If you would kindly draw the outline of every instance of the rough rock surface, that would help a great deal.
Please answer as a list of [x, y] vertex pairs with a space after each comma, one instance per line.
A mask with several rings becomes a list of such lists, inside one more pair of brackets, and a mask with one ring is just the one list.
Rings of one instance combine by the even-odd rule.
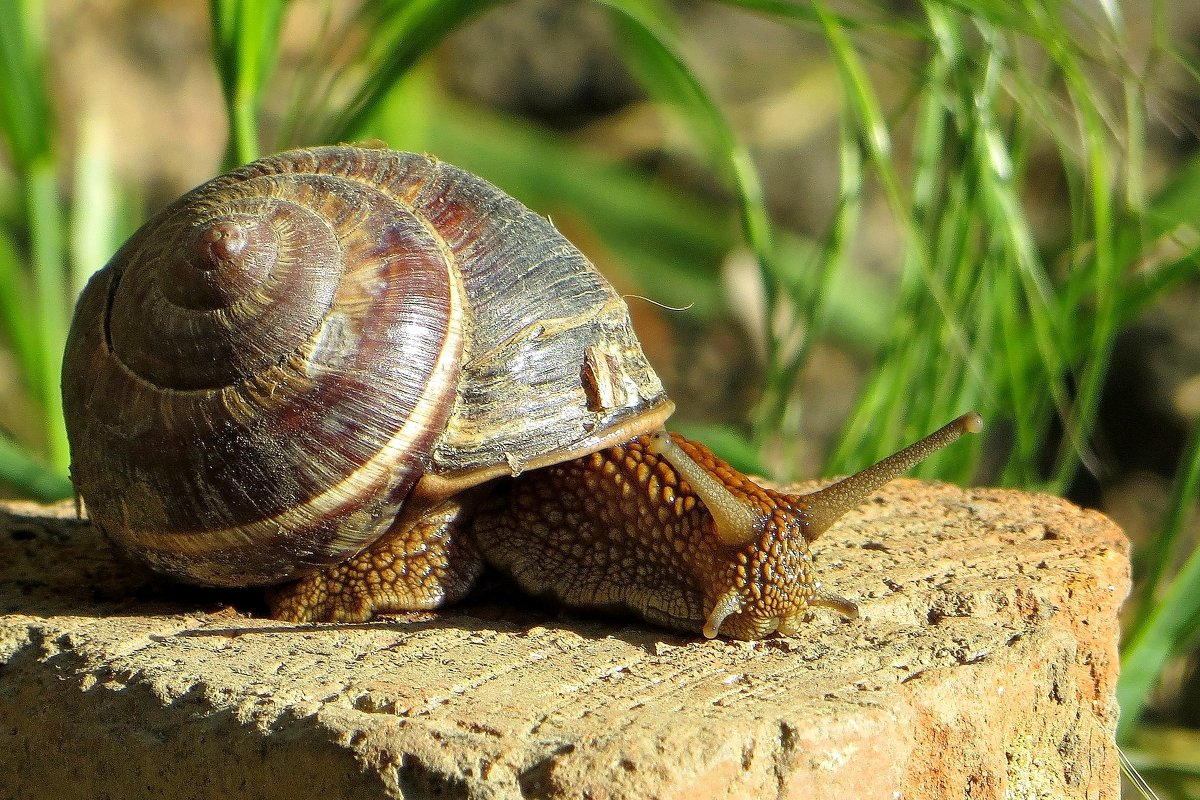
[[107, 544], [67, 506], [10, 505], [0, 509], [0, 797], [349, 798], [381, 797], [1117, 798], [1118, 772], [1115, 744], [1118, 607], [1128, 589], [1127, 543], [1105, 517], [1046, 496], [898, 480], [828, 533], [815, 552], [827, 587], [860, 603], [859, 621], [815, 610], [805, 637], [747, 643], [683, 637], [626, 620], [580, 616], [506, 598], [499, 586], [458, 609], [344, 626], [297, 626], [254, 617], [255, 598], [182, 589], [150, 578], [116, 558]]

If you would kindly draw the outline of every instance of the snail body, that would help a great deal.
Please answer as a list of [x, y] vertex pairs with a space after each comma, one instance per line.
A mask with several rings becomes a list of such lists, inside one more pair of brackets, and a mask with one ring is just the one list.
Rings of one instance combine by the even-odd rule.
[[625, 303], [587, 260], [544, 219], [474, 175], [422, 156], [377, 149], [326, 147], [280, 153], [214, 179], [187, 194], [146, 223], [91, 280], [78, 303], [64, 359], [63, 388], [74, 484], [92, 519], [121, 549], [177, 580], [212, 586], [269, 586], [275, 615], [298, 620], [359, 620], [384, 611], [439, 607], [464, 595], [487, 560], [509, 571], [524, 588], [579, 606], [625, 605], [654, 623], [747, 639], [793, 629], [805, 606], [819, 601], [850, 611], [851, 604], [819, 593], [807, 555], [809, 541], [878, 485], [979, 422], [962, 417], [904, 458], [859, 474], [846, 492], [798, 498], [761, 489], [694, 443], [661, 432], [673, 408], [634, 335]]

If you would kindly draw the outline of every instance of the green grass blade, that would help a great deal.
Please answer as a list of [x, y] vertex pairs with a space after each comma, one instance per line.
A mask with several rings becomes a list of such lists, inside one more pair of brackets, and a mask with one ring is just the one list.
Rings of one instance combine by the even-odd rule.
[[[816, 12], [806, 4], [797, 3], [792, 0], [722, 0], [723, 4], [758, 12], [766, 15], [788, 19], [793, 22], [802, 22], [815, 24], [819, 21]], [[843, 24], [852, 24], [852, 20], [846, 19]]]
[[1191, 555], [1139, 630], [1122, 651], [1122, 662], [1117, 694], [1122, 711], [1118, 729], [1118, 741], [1124, 741], [1140, 718], [1149, 694], [1157, 683], [1167, 661], [1180, 650], [1180, 644], [1189, 628], [1194, 627], [1196, 618], [1200, 613], [1197, 602], [1200, 597], [1200, 547]]
[[73, 487], [65, 475], [57, 471], [50, 469], [5, 435], [0, 434], [0, 481], [35, 499], [45, 502], [50, 502], [70, 497], [73, 492]]
[[891, 137], [881, 105], [865, 69], [850, 40], [842, 19], [831, 12], [824, 4], [814, 2], [813, 7], [826, 38], [828, 48], [841, 74], [850, 109], [858, 123], [862, 137], [869, 151], [883, 174], [888, 194], [894, 197], [900, 196], [899, 185], [891, 168]]
[[68, 310], [64, 248], [64, 229], [52, 139], [55, 128], [46, 91], [41, 7], [36, 2], [16, 2], [0, 28], [0, 131], [9, 145], [22, 199], [23, 226], [28, 238], [28, 254], [14, 255], [13, 241], [7, 241], [2, 258], [12, 261], [28, 258], [31, 271], [27, 295], [22, 298], [25, 281], [15, 276], [18, 269], [10, 268], [5, 279], [3, 304], [15, 316], [5, 322], [28, 386], [43, 417], [47, 449], [52, 468], [65, 472], [70, 458], [61, 417], [60, 364], [66, 334]]
[[358, 85], [347, 88], [351, 100], [330, 116], [315, 134], [315, 141], [328, 142], [356, 141], [363, 138], [369, 124], [388, 95], [404, 76], [450, 32], [497, 3], [498, 0], [383, 0], [362, 6], [362, 23], [372, 31], [372, 38], [356, 69], [347, 73], [366, 77], [354, 78]]
[[654, 97], [679, 109], [700, 137], [713, 157], [730, 178], [738, 198], [746, 241], [763, 271], [768, 287], [775, 283], [776, 268], [772, 265], [772, 227], [763, 197], [761, 184], [749, 152], [740, 141], [716, 102], [684, 60], [672, 33], [660, 20], [653, 5], [635, 0], [600, 0], [612, 13], [620, 33], [626, 56], [642, 83]]
[[45, 71], [40, 4], [29, 0], [10, 0], [0, 26], [0, 129], [8, 143], [17, 171], [22, 171], [49, 152], [54, 128], [45, 87]]
[[[1063, 421], [1068, 425], [1068, 436], [1060, 452], [1051, 486], [1060, 492], [1065, 491], [1081, 459], [1089, 458], [1081, 437], [1093, 427], [1116, 330], [1118, 285], [1114, 255], [1114, 214], [1110, 165], [1112, 155], [1100, 113], [1091, 100], [1095, 93], [1073, 60], [1062, 59], [1059, 63], [1071, 92], [1074, 107], [1080, 119], [1081, 135], [1085, 145], [1090, 227], [1091, 263], [1075, 272], [1071, 279], [1087, 282], [1086, 292], [1092, 307], [1089, 330], [1079, 330], [1079, 334], [1088, 337], [1087, 357], [1078, 371], [1076, 397], [1072, 415]], [[1074, 320], [1089, 319], [1078, 315], [1072, 315]]]
[[[928, 39], [930, 34], [928, 28], [914, 22], [905, 15], [889, 14], [882, 12], [872, 17], [856, 16], [849, 14], [833, 14], [840, 28], [851, 31], [869, 31], [873, 33], [893, 35], [914, 39]], [[821, 17], [811, 5], [795, 0], [720, 0], [723, 4], [753, 12], [798, 25], [821, 25]]]
[[[776, 322], [783, 330], [775, 356], [780, 363], [768, 377], [762, 401], [758, 404], [754, 430], [760, 442], [769, 434], [774, 434], [780, 468], [776, 471], [782, 480], [798, 477], [800, 467], [802, 400], [798, 396], [799, 378], [818, 339], [830, 329], [834, 330], [847, 342], [864, 341], [860, 332], [873, 320], [881, 320], [878, 310], [888, 306], [877, 294], [874, 300], [865, 276], [853, 268], [849, 255], [852, 238], [860, 217], [865, 174], [861, 149], [849, 125], [843, 120], [839, 128], [839, 185], [834, 215], [821, 246], [805, 258], [790, 254], [785, 237], [779, 251], [778, 263], [796, 266], [782, 277], [793, 308], [789, 326]], [[866, 339], [874, 350], [887, 334], [883, 327]]]
[[118, 246], [125, 227], [121, 214], [115, 170], [108, 135], [100, 130], [98, 119], [93, 115], [85, 115], [81, 122], [75, 162], [74, 191], [72, 202], [70, 233], [71, 270], [68, 291], [71, 298], [77, 297], [92, 274], [106, 263]]
[[1162, 593], [1158, 593], [1186, 517], [1200, 495], [1200, 424], [1193, 429], [1177, 472], [1170, 505], [1161, 532], [1151, 544], [1151, 570], [1138, 615], [1122, 651], [1122, 667], [1118, 685], [1118, 697], [1122, 710], [1118, 736], [1124, 741], [1138, 720], [1141, 712], [1166, 663], [1196, 631], [1200, 618], [1200, 547], [1193, 551]]
[[40, 372], [33, 382], [44, 417], [48, 454], [51, 466], [65, 473], [69, 464], [69, 449], [62, 417], [62, 401], [60, 389], [61, 364], [69, 319], [69, 307], [63, 234], [65, 225], [57, 189], [57, 178], [53, 164], [47, 161], [34, 165], [27, 177], [27, 202], [31, 225], [33, 284], [33, 298], [41, 341]]
[[[1165, 577], [1168, 566], [1173, 560], [1174, 552], [1187, 518], [1200, 494], [1200, 426], [1197, 427], [1184, 451], [1175, 477], [1172, 495], [1164, 521], [1158, 534], [1149, 544], [1148, 563], [1152, 565], [1150, 574], [1146, 575], [1141, 610], [1150, 609]], [[1193, 608], [1200, 609], [1200, 599]]]
[[[744, 238], [758, 265], [769, 315], [775, 312], [780, 289], [789, 282], [784, 267], [778, 262], [772, 223], [766, 207], [761, 184], [750, 154], [713, 98], [684, 60], [672, 33], [663, 21], [666, 12], [662, 7], [640, 0], [602, 0], [601, 4], [609, 8], [621, 38], [627, 60], [642, 83], [654, 97], [679, 109], [731, 182], [738, 202]], [[763, 405], [769, 408], [782, 406], [794, 386], [800, 365], [794, 361], [789, 365], [781, 355], [781, 345], [776, 324], [767, 323], [767, 374]], [[763, 420], [781, 418], [778, 412], [760, 412], [757, 419], [755, 439], [761, 442], [764, 431]], [[804, 280], [820, 280], [820, 274], [809, 272]]]
[[1182, 282], [1200, 274], [1200, 157], [1194, 157], [1174, 174], [1166, 185], [1151, 199], [1144, 212], [1124, 219], [1114, 239], [1119, 263], [1125, 265], [1119, 312], [1123, 323], [1130, 322], [1154, 300]]
[[[37, 194], [28, 177], [36, 164], [44, 163], [51, 149], [50, 134], [54, 129], [44, 88], [44, 62], [40, 32], [41, 20], [38, 4], [30, 2], [10, 2], [0, 29], [0, 134], [8, 145], [19, 186], [13, 188], [22, 195], [21, 224], [34, 220], [29, 203], [30, 195]], [[0, 302], [3, 308], [5, 329], [25, 381], [40, 397], [44, 392], [41, 386], [46, 374], [43, 364], [45, 349], [36, 315], [32, 311], [33, 289], [22, 268], [25, 257], [18, 249], [13, 238], [0, 230]]]
[[213, 57], [219, 75], [227, 110], [230, 135], [225, 158], [226, 169], [253, 160], [259, 156], [258, 120], [261, 98], [275, 66], [279, 36], [287, 0], [210, 0], [210, 13]]
[[3, 324], [6, 340], [11, 349], [22, 377], [39, 374], [41, 354], [36, 327], [28, 311], [31, 288], [22, 267], [22, 259], [11, 239], [4, 230], [0, 228], [0, 320]]
[[[1158, 785], [1182, 787], [1188, 784], [1182, 779], [1200, 779], [1200, 731], [1193, 727], [1172, 727], [1144, 726], [1127, 739], [1121, 748], [1128, 764], [1123, 766], [1136, 771]], [[1155, 798], [1159, 795], [1150, 794], [1145, 779], [1139, 783], [1131, 774], [1131, 778], [1141, 793], [1132, 797]], [[1165, 797], [1195, 797], [1182, 790], [1175, 794], [1161, 796]]]
[[[841, 77], [845, 98], [856, 136], [872, 166], [879, 173], [894, 214], [910, 233], [915, 232], [905, 203], [901, 200], [896, 177], [891, 168], [891, 138], [880, 105], [842, 24], [823, 4], [813, 3], [830, 53]], [[887, 449], [887, 443], [899, 437], [895, 423], [897, 415], [886, 410], [893, 405], [902, 384], [886, 375], [900, 362], [886, 358], [894, 344], [906, 338], [902, 332], [899, 336], [893, 335], [878, 358], [883, 366], [872, 375], [844, 431], [842, 439], [830, 460], [831, 469], [850, 471], [859, 465], [858, 459], [875, 462], [877, 453]], [[865, 444], [869, 439], [875, 442], [874, 451], [869, 451]], [[914, 249], [910, 240], [905, 258], [910, 256]]]
[[[969, 387], [982, 384], [982, 369], [972, 352], [968, 327], [963, 322], [970, 286], [961, 255], [954, 255], [955, 243], [966, 236], [949, 218], [939, 223], [931, 192], [940, 181], [941, 145], [929, 118], [920, 123], [926, 140], [919, 138], [918, 165], [912, 196], [905, 194], [894, 154], [888, 120], [863, 63], [840, 19], [821, 3], [813, 3], [832, 58], [840, 73], [849, 114], [870, 165], [879, 178], [892, 215], [903, 235], [902, 279], [892, 332], [876, 359], [876, 366], [831, 459], [831, 470], [847, 472], [894, 451], [900, 443], [918, 433], [912, 425], [929, 426], [922, 418], [951, 417], [964, 410], [943, 407], [980, 393]], [[937, 251], [939, 242], [950, 251], [944, 263]], [[931, 67], [925, 74], [936, 84], [936, 69]], [[964, 369], [971, 375], [968, 381], [957, 373]], [[937, 56], [947, 58], [945, 49]], [[923, 469], [937, 469], [937, 463]]]

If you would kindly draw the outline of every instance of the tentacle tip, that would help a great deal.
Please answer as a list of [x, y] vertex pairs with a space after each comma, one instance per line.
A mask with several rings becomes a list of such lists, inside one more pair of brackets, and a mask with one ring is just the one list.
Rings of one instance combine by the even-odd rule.
[[649, 440], [649, 451], [657, 455], [662, 455], [669, 446], [671, 442], [670, 435], [665, 429], [660, 429], [650, 434]]
[[980, 433], [984, 428], [984, 418], [977, 412], [971, 411], [961, 417], [961, 426], [963, 431], [969, 433]]
[[702, 629], [703, 635], [709, 639], [717, 637], [720, 632], [721, 627], [728, 617], [741, 611], [744, 606], [744, 600], [736, 591], [731, 589], [719, 598], [708, 616]]

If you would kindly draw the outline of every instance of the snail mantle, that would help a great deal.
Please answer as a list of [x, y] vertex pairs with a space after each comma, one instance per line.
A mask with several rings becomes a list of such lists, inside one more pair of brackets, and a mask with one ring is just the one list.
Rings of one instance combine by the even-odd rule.
[[0, 511], [0, 797], [360, 798], [391, 797], [549, 798], [590, 797], [1000, 798], [1005, 797], [1117, 798], [1119, 789], [1116, 745], [1117, 611], [1128, 589], [1127, 541], [1113, 522], [1054, 497], [898, 480], [846, 517], [813, 548], [827, 586], [858, 603], [862, 616], [853, 621], [829, 609], [813, 610], [800, 636], [746, 642], [683, 636], [627, 619], [576, 615], [500, 598], [498, 590], [446, 612], [401, 615], [364, 624], [305, 625], [267, 620], [221, 604], [223, 595], [182, 590], [131, 570], [70, 506], [6, 505]]

